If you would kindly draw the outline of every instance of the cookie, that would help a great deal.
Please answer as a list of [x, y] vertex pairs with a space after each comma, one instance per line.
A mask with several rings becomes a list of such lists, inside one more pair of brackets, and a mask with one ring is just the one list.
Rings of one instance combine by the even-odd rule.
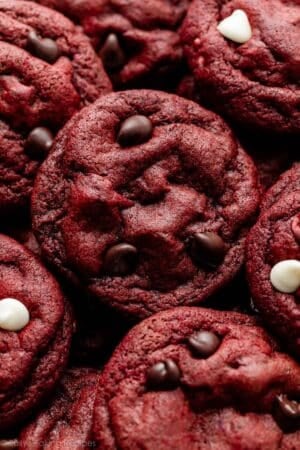
[[181, 31], [184, 48], [190, 67], [196, 80], [200, 85], [201, 94], [209, 104], [232, 119], [248, 127], [275, 132], [300, 133], [300, 65], [299, 61], [300, 49], [300, 9], [298, 0], [264, 0], [260, 1], [248, 0], [214, 1], [195, 0], [189, 9]]
[[298, 447], [300, 436], [300, 405], [299, 401], [300, 385], [300, 369], [298, 364], [286, 355], [278, 351], [263, 329], [258, 326], [254, 320], [242, 314], [220, 312], [198, 308], [180, 307], [153, 316], [133, 328], [113, 355], [100, 377], [95, 409], [94, 433], [100, 449], [156, 449], [160, 450], [179, 449], [199, 450], [215, 448], [224, 450], [241, 449], [278, 449], [293, 450]]
[[[300, 353], [300, 308], [299, 304], [300, 268], [300, 189], [283, 193], [275, 200], [279, 191], [275, 187], [273, 201], [262, 213], [258, 221], [249, 234], [247, 242], [247, 252], [246, 257], [248, 278], [254, 303], [268, 326], [280, 337], [280, 341], [299, 357]], [[292, 177], [283, 177], [278, 184], [282, 184], [284, 179]], [[295, 173], [294, 168], [289, 172], [290, 176]]]
[[72, 322], [70, 313], [57, 283], [36, 258], [24, 247], [10, 238], [0, 234], [0, 381], [0, 433], [14, 427], [29, 416], [32, 412], [51, 391], [59, 378], [68, 358], [72, 329]]
[[0, 142], [1, 150], [0, 173], [0, 214], [8, 216], [23, 207], [28, 205], [28, 201], [37, 169], [50, 150], [56, 133], [73, 114], [87, 104], [91, 103], [101, 95], [111, 90], [111, 85], [100, 60], [95, 53], [87, 37], [66, 18], [59, 13], [31, 2], [22, 1], [0, 0]]
[[50, 7], [57, 9], [81, 24], [85, 32], [91, 39], [97, 52], [102, 59], [103, 63], [115, 86], [119, 88], [145, 87], [170, 89], [180, 77], [182, 71], [183, 59], [182, 48], [177, 30], [181, 24], [191, 0], [141, 0], [133, 0], [129, 1], [117, 0], [38, 0], [38, 2]]
[[25, 427], [20, 436], [19, 445], [19, 450], [37, 450], [41, 448], [54, 449], [70, 449], [74, 450], [86, 448], [95, 448], [95, 443], [92, 439], [91, 433], [93, 422], [93, 411], [96, 394], [96, 390], [99, 377], [98, 373], [94, 370], [83, 368], [69, 369], [63, 377], [52, 400], [37, 417], [33, 420], [31, 424]]
[[102, 302], [138, 318], [144, 317], [160, 310], [183, 304], [189, 305], [201, 302], [232, 279], [243, 263], [245, 236], [259, 201], [255, 168], [249, 157], [245, 154], [224, 122], [219, 117], [191, 102], [172, 95], [154, 91], [133, 90], [105, 96], [73, 118], [60, 135], [51, 154], [39, 172], [32, 199], [33, 226], [43, 254], [49, 262], [75, 281], [84, 286]]

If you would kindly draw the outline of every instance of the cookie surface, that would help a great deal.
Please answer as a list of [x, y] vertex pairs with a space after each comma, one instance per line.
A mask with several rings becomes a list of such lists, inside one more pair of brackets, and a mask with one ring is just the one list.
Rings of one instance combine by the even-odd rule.
[[[278, 352], [265, 332], [249, 317], [236, 313], [227, 313], [197, 308], [183, 307], [157, 314], [146, 320], [133, 329], [117, 349], [101, 375], [96, 402], [94, 430], [98, 442], [103, 449], [154, 449], [164, 450], [177, 448], [193, 450], [217, 448], [227, 450], [238, 449], [277, 449], [296, 450], [300, 438], [299, 408], [300, 366], [284, 354]], [[298, 417], [288, 417], [288, 405], [293, 401], [293, 409], [298, 410]]]
[[[289, 289], [290, 280], [298, 276], [297, 266], [300, 265], [300, 189], [279, 194], [279, 187], [271, 188], [274, 195], [267, 194], [269, 204], [268, 208], [263, 209], [260, 218], [249, 234], [247, 241], [246, 264], [250, 288], [255, 305], [264, 319], [267, 325], [280, 336], [281, 342], [287, 346], [300, 357], [300, 341], [299, 336], [300, 324], [299, 290], [297, 285]], [[281, 186], [284, 180], [292, 178], [286, 175], [278, 182]], [[296, 171], [292, 169], [288, 175], [292, 175]], [[288, 184], [288, 188], [292, 185]]]
[[86, 34], [91, 38], [95, 48], [100, 56], [106, 69], [109, 73], [114, 84], [118, 87], [148, 87], [157, 88], [162, 87], [170, 89], [181, 72], [181, 66], [183, 58], [181, 43], [177, 31], [182, 22], [191, 0], [143, 0], [134, 0], [128, 1], [118, 0], [40, 0], [38, 2], [47, 6], [57, 9], [81, 24]]
[[83, 106], [92, 102], [102, 94], [111, 91], [111, 85], [100, 60], [95, 53], [87, 37], [67, 19], [59, 13], [31, 2], [4, 0], [0, 0], [0, 106], [0, 142], [1, 150], [0, 173], [0, 212], [6, 214], [28, 204], [28, 200], [37, 169], [51, 148], [55, 134], [73, 114]]
[[[276, 132], [300, 133], [300, 89], [299, 82], [300, 67], [299, 63], [300, 47], [300, 9], [298, 0], [263, 0], [258, 2], [254, 0], [207, 0], [195, 0], [189, 10], [182, 28], [182, 37], [184, 44], [184, 49], [195, 78], [200, 85], [201, 93], [211, 105], [231, 118], [249, 127], [258, 127]], [[240, 38], [237, 34], [242, 33], [250, 25], [250, 38], [242, 43], [232, 40]], [[225, 19], [228, 21], [223, 35], [218, 29]]]
[[79, 450], [85, 448], [95, 448], [95, 443], [93, 442], [91, 434], [93, 422], [93, 411], [99, 375], [96, 371], [90, 369], [80, 368], [74, 368], [67, 371], [60, 382], [52, 400], [31, 424], [25, 427], [20, 436], [19, 445], [19, 450], [37, 450], [41, 448], [41, 442], [44, 448], [56, 450], [61, 449]]
[[85, 286], [104, 303], [138, 317], [143, 317], [157, 311], [181, 304], [192, 304], [200, 302], [233, 278], [243, 261], [245, 235], [258, 203], [257, 179], [254, 165], [235, 140], [230, 130], [219, 117], [193, 103], [171, 95], [153, 91], [129, 91], [105, 96], [71, 120], [61, 134], [52, 153], [40, 170], [33, 196], [32, 208], [34, 229], [44, 255], [56, 267]]
[[[15, 241], [3, 235], [0, 235], [0, 374], [0, 431], [5, 431], [9, 428], [15, 426], [32, 412], [45, 396], [49, 394], [57, 381], [67, 361], [71, 338], [71, 322], [70, 311], [66, 305], [58, 284], [35, 257], [26, 249]], [[24, 322], [24, 314], [29, 316]]]

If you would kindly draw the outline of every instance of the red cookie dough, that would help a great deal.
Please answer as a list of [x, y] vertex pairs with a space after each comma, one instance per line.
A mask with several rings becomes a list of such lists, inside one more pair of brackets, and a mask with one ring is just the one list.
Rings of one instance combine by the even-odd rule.
[[[232, 119], [247, 126], [275, 132], [300, 133], [300, 7], [299, 0], [195, 0], [189, 9], [181, 33], [185, 52], [191, 69], [196, 80], [200, 85], [201, 94], [212, 106]], [[246, 12], [252, 31], [252, 37], [245, 44], [239, 44], [224, 37], [217, 29], [218, 24], [237, 10]]]
[[84, 368], [79, 368], [68, 370], [62, 379], [54, 396], [49, 405], [35, 418], [31, 424], [25, 427], [20, 436], [19, 445], [19, 450], [38, 450], [42, 448], [49, 450], [80, 450], [86, 448], [95, 448], [95, 443], [92, 438], [91, 434], [93, 422], [93, 412], [99, 375], [96, 371]]
[[300, 366], [286, 355], [279, 352], [270, 338], [250, 317], [241, 314], [220, 312], [198, 308], [179, 307], [155, 315], [133, 328], [114, 353], [100, 377], [95, 407], [94, 433], [100, 448], [104, 450], [138, 450], [158, 450], [181, 449], [196, 450], [223, 449], [264, 450], [269, 449], [294, 450], [298, 447], [300, 439]]
[[28, 309], [30, 316], [29, 323], [19, 331], [7, 331], [0, 327], [0, 433], [16, 426], [33, 412], [33, 411], [51, 391], [58, 380], [67, 361], [72, 333], [72, 322], [69, 309], [64, 302], [64, 298], [57, 283], [36, 258], [25, 248], [10, 238], [0, 234], [0, 299], [11, 298], [18, 300]]
[[85, 32], [91, 39], [114, 83], [118, 87], [135, 87], [170, 88], [174, 85], [182, 72], [181, 66], [183, 61], [182, 48], [177, 30], [181, 24], [191, 0], [132, 0], [128, 1], [120, 0], [38, 0], [38, 3], [57, 9], [81, 24]]
[[1, 149], [0, 172], [0, 214], [7, 215], [27, 205], [36, 172], [40, 164], [51, 148], [55, 134], [73, 114], [84, 106], [96, 100], [101, 94], [108, 93], [111, 89], [111, 85], [100, 61], [86, 36], [66, 18], [59, 13], [31, 2], [6, 0], [0, 0], [0, 145]]
[[61, 133], [50, 156], [40, 170], [34, 190], [32, 206], [33, 226], [43, 254], [58, 269], [87, 288], [103, 302], [115, 308], [141, 318], [163, 309], [184, 304], [189, 305], [200, 303], [232, 279], [243, 263], [245, 238], [251, 220], [255, 213], [259, 198], [255, 168], [251, 160], [241, 148], [224, 122], [216, 115], [187, 100], [161, 92], [140, 90], [123, 92], [105, 96], [73, 118]]

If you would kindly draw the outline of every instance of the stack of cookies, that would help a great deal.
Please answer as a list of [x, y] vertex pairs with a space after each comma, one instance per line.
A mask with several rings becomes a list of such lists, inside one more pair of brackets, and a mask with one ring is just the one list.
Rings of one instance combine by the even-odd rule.
[[300, 162], [297, 152], [300, 146], [300, 0], [38, 0], [0, 0], [0, 450], [65, 450], [300, 450]]

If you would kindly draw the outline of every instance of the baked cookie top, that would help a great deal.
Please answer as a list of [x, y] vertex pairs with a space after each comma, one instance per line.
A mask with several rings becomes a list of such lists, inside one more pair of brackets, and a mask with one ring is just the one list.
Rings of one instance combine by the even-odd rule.
[[224, 122], [219, 117], [191, 102], [173, 95], [152, 91], [127, 91], [106, 96], [74, 117], [62, 132], [56, 142], [52, 153], [40, 170], [34, 190], [32, 206], [33, 225], [43, 253], [49, 261], [65, 273], [78, 280], [102, 301], [113, 307], [142, 318], [159, 310], [183, 304], [194, 304], [202, 301], [232, 278], [243, 263], [245, 234], [256, 209], [259, 198], [255, 168], [251, 160], [241, 148]]
[[193, 450], [217, 448], [228, 450], [236, 448], [264, 450], [276, 448], [290, 450], [297, 448], [300, 436], [300, 405], [299, 401], [300, 385], [300, 369], [297, 363], [276, 349], [272, 341], [253, 319], [237, 313], [227, 313], [199, 308], [180, 307], [154, 315], [132, 329], [113, 355], [100, 377], [96, 402], [94, 430], [99, 445], [104, 449], [151, 449], [165, 450], [178, 448]]
[[111, 85], [100, 60], [95, 53], [87, 37], [73, 24], [61, 14], [32, 2], [4, 0], [0, 0], [0, 143], [1, 150], [0, 171], [0, 212], [8, 213], [26, 205], [30, 195], [34, 178], [41, 161], [45, 158], [52, 146], [54, 136], [69, 118], [83, 106], [92, 102], [101, 95], [111, 90]]
[[186, 55], [194, 76], [201, 86], [201, 93], [211, 105], [232, 119], [248, 126], [276, 132], [300, 133], [300, 127], [300, 58], [300, 7], [299, 0], [195, 0], [189, 9], [182, 27], [182, 38]]
[[52, 389], [66, 363], [69, 351], [72, 331], [70, 313], [58, 284], [52, 276], [32, 253], [15, 241], [0, 234], [0, 381], [0, 430], [2, 431], [17, 424], [32, 412], [37, 405]]

